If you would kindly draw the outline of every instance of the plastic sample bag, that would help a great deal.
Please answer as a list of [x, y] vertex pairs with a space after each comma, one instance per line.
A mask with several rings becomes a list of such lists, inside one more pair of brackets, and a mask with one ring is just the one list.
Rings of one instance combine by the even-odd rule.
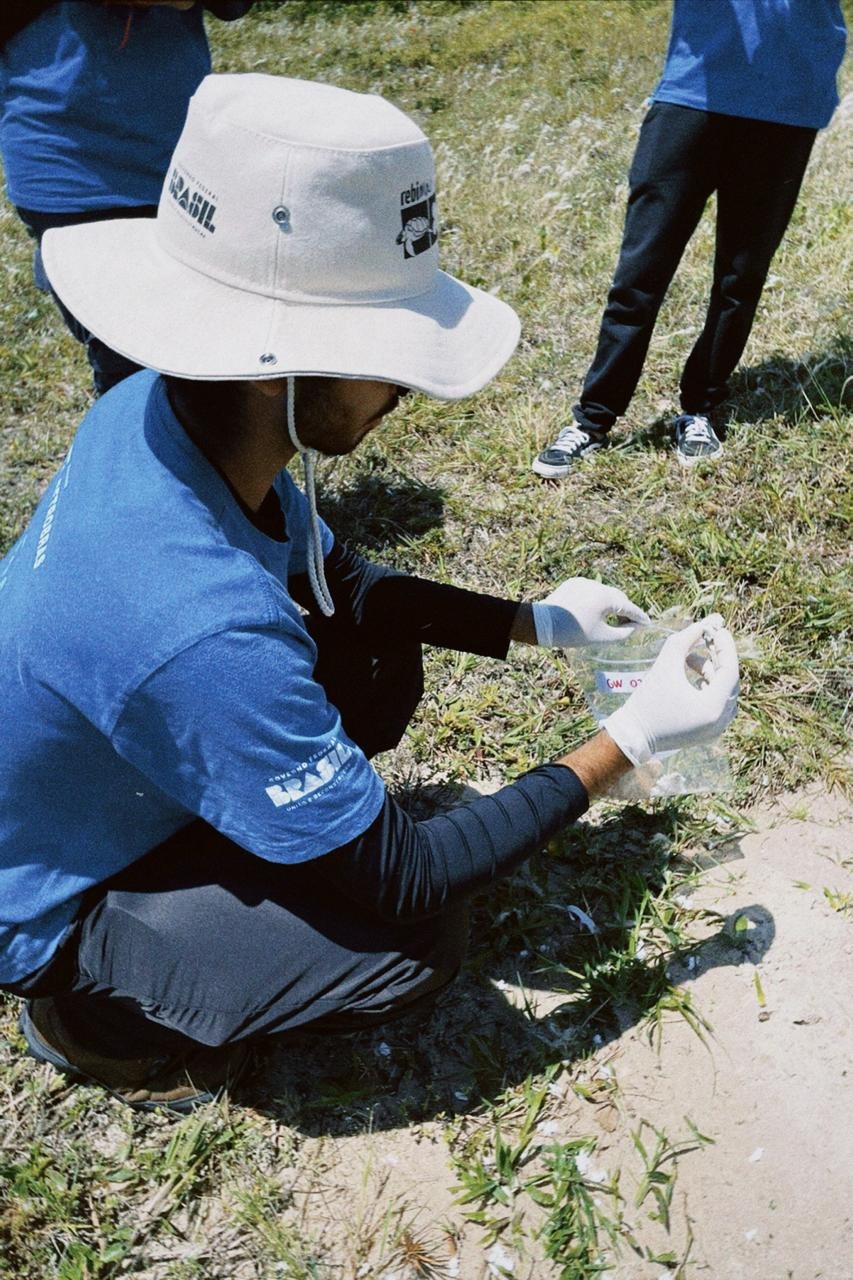
[[[639, 687], [668, 637], [688, 624], [688, 619], [673, 610], [648, 624], [637, 627], [626, 640], [578, 650], [574, 656], [574, 666], [591, 713], [599, 725]], [[727, 751], [720, 738], [712, 742], [662, 753], [625, 775], [612, 794], [623, 799], [632, 799], [730, 791], [733, 786]], [[703, 664], [711, 655], [700, 647], [693, 651], [688, 669], [689, 677], [699, 683]]]

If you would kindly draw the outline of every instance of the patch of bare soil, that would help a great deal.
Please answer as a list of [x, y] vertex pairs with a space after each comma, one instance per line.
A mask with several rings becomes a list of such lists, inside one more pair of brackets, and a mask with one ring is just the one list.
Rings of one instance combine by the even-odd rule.
[[[670, 975], [688, 991], [709, 1029], [700, 1036], [677, 1013], [663, 1023], [657, 1041], [642, 1026], [628, 1025], [593, 1058], [555, 1078], [538, 1130], [541, 1143], [595, 1136], [598, 1144], [586, 1166], [591, 1192], [618, 1171], [624, 1217], [642, 1251], [624, 1248], [611, 1273], [617, 1280], [700, 1280], [853, 1280], [853, 843], [850, 805], [834, 794], [794, 796], [752, 815], [756, 828], [727, 861], [704, 870], [691, 904], [720, 918]], [[277, 1119], [298, 1125], [305, 1136], [292, 1183], [300, 1226], [348, 1276], [403, 1280], [419, 1275], [475, 1280], [551, 1280], [561, 1274], [534, 1242], [537, 1220], [530, 1216], [527, 1247], [513, 1247], [508, 1233], [497, 1248], [483, 1246], [479, 1227], [465, 1222], [453, 1196], [447, 1129], [480, 1124], [472, 1100], [492, 1071], [496, 1090], [561, 1057], [547, 1033], [548, 992], [537, 992], [537, 1019], [521, 1016], [519, 991], [463, 981], [444, 1000], [428, 1031], [399, 1025], [364, 1041], [310, 1041], [270, 1061], [256, 1106]], [[399, 1247], [401, 1233], [430, 1253], [436, 1270], [412, 1271]], [[663, 1174], [657, 1197], [643, 1176], [653, 1167]], [[586, 1102], [571, 1087], [580, 1073], [593, 1094]]]
[[[743, 858], [705, 876], [695, 899], [733, 919], [749, 917], [749, 931], [699, 949], [694, 970], [678, 976], [692, 986], [695, 1002], [713, 1029], [705, 1045], [680, 1021], [667, 1025], [659, 1054], [636, 1032], [624, 1037], [614, 1064], [622, 1095], [625, 1117], [606, 1160], [628, 1158], [624, 1131], [644, 1118], [675, 1138], [688, 1134], [685, 1114], [713, 1141], [680, 1160], [673, 1204], [673, 1235], [683, 1249], [692, 1233], [694, 1274], [726, 1280], [850, 1280], [853, 1275], [853, 896], [853, 830], [849, 806], [836, 796], [811, 795], [792, 799], [756, 816], [757, 830], [742, 841]], [[660, 1275], [661, 1269], [642, 1270], [631, 1264], [617, 1272], [621, 1280]]]

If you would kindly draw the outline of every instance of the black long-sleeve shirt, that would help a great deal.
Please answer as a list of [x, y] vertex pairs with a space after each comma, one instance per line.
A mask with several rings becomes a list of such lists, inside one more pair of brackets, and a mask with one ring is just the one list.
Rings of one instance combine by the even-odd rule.
[[[415, 822], [388, 794], [377, 819], [357, 838], [317, 860], [316, 869], [354, 901], [390, 919], [414, 919], [439, 913], [453, 901], [510, 872], [558, 831], [585, 813], [590, 801], [577, 775], [565, 765], [548, 764], [529, 771], [494, 795], [481, 797], [440, 816]], [[335, 605], [334, 628], [357, 631], [366, 642], [385, 646], [415, 641], [499, 658], [506, 657], [517, 603], [397, 573], [374, 565], [336, 543], [325, 562], [326, 577]], [[314, 603], [307, 577], [299, 574], [288, 582], [294, 599], [310, 611]]]

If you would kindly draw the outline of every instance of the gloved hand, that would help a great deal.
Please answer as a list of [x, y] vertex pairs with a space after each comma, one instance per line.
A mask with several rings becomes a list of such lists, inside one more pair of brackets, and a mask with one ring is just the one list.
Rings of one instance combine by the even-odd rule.
[[[563, 582], [541, 602], [532, 605], [537, 641], [539, 645], [550, 647], [576, 647], [625, 639], [630, 635], [637, 624], [649, 621], [647, 615], [640, 609], [619, 589], [577, 576]], [[627, 625], [609, 625], [606, 620], [610, 614], [629, 620]]]
[[[642, 764], [658, 753], [712, 741], [720, 735], [734, 715], [737, 704], [739, 668], [734, 641], [718, 613], [689, 626], [669, 637], [642, 684], [619, 709], [602, 722], [602, 726], [627, 758], [637, 765]], [[697, 686], [687, 676], [687, 662], [690, 652], [705, 641], [711, 655], [702, 668], [703, 683]]]

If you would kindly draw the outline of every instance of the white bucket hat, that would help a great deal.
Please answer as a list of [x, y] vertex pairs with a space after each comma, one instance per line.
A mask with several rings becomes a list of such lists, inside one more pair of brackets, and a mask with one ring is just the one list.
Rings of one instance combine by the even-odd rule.
[[519, 319], [506, 303], [439, 271], [434, 166], [430, 145], [417, 124], [385, 99], [318, 83], [254, 74], [208, 76], [195, 93], [162, 190], [157, 218], [110, 220], [51, 230], [44, 236], [44, 261], [53, 288], [80, 322], [110, 347], [143, 366], [190, 379], [251, 379], [310, 374], [379, 379], [451, 400], [482, 388], [506, 362], [518, 341]]

